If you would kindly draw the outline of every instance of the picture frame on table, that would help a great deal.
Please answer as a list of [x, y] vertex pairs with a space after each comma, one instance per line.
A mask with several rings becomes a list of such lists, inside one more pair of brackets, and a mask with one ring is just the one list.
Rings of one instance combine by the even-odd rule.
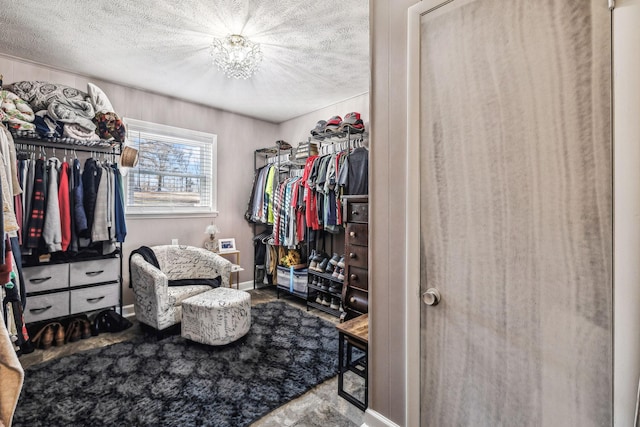
[[220, 238], [222, 239], [218, 239], [218, 252], [222, 253], [227, 252], [235, 251], [236, 249], [235, 238]]

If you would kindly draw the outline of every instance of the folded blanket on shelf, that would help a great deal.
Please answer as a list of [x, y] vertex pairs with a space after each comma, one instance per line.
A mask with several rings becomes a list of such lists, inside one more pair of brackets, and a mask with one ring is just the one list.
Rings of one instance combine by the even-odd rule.
[[42, 81], [20, 81], [5, 86], [6, 89], [14, 93], [24, 100], [28, 102], [34, 111], [38, 111], [47, 109], [53, 100], [64, 99], [85, 101], [88, 97], [87, 93], [65, 85], [59, 84], [54, 84]]
[[95, 131], [96, 127], [92, 120], [95, 115], [93, 105], [88, 101], [72, 99], [56, 99], [51, 102], [47, 109], [48, 115], [55, 120], [61, 121], [67, 123], [75, 123], [90, 131]]
[[47, 115], [47, 110], [42, 110], [35, 113], [34, 125], [36, 126], [36, 132], [41, 136], [47, 138], [61, 137], [63, 133], [63, 123], [56, 121]]
[[28, 103], [12, 92], [5, 90], [0, 90], [0, 121], [4, 122], [8, 122], [11, 128], [21, 130], [34, 130], [35, 126], [33, 123], [35, 116], [33, 111]]
[[96, 141], [100, 139], [96, 133], [88, 130], [81, 126], [75, 123], [65, 123], [63, 129], [63, 136], [66, 137], [84, 141]]

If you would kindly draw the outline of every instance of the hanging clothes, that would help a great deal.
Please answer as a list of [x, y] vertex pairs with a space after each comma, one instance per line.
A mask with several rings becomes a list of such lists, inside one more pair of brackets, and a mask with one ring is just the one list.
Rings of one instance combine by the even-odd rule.
[[97, 192], [102, 172], [101, 168], [98, 167], [97, 163], [93, 158], [89, 158], [85, 162], [82, 174], [84, 211], [87, 219], [87, 229], [80, 233], [82, 237], [91, 237], [91, 233], [93, 229], [94, 215], [97, 198]]
[[115, 180], [114, 184], [115, 190], [114, 212], [115, 232], [116, 241], [121, 243], [124, 242], [127, 232], [124, 210], [124, 192], [122, 184], [122, 179], [120, 171], [117, 165], [113, 164]]
[[45, 172], [45, 163], [43, 159], [38, 159], [35, 164], [34, 173], [33, 195], [31, 205], [31, 212], [29, 216], [29, 225], [26, 243], [26, 248], [38, 248], [44, 224], [45, 202], [45, 184], [44, 180]]
[[67, 251], [71, 242], [71, 209], [69, 193], [69, 164], [65, 162], [61, 164], [58, 192], [58, 201], [61, 230], [61, 251]]
[[60, 160], [54, 157], [48, 159], [47, 163], [48, 181], [45, 209], [45, 216], [42, 234], [48, 251], [53, 252], [62, 251], [62, 236], [59, 205], [58, 198], [58, 169], [60, 165]]

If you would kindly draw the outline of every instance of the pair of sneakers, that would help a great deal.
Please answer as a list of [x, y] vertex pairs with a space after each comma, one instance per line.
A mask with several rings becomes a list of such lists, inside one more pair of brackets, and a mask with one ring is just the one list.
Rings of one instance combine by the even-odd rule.
[[334, 253], [332, 258], [330, 259], [329, 264], [326, 269], [325, 272], [332, 275], [332, 277], [336, 278], [340, 280], [344, 280], [344, 269], [345, 265], [344, 260], [344, 254], [338, 257], [338, 254]]
[[335, 282], [331, 282], [330, 287], [329, 285], [328, 291], [334, 294], [341, 294], [342, 292], [342, 283]]
[[330, 307], [331, 309], [338, 310], [340, 309], [340, 299], [335, 297], [332, 297], [328, 294], [321, 292], [319, 292], [316, 297], [316, 298], [315, 302], [324, 306]]
[[324, 272], [327, 266], [329, 261], [329, 257], [324, 253], [320, 251], [316, 252], [314, 248], [311, 253], [309, 257], [309, 264], [308, 269], [319, 272]]

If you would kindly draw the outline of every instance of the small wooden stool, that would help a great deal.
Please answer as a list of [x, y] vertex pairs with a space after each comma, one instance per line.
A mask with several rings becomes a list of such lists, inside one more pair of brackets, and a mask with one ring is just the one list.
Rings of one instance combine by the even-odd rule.
[[[345, 399], [363, 411], [368, 407], [368, 314], [365, 314], [340, 324], [336, 325], [339, 333], [339, 367], [338, 394]], [[344, 374], [349, 371], [353, 372], [364, 379], [364, 400], [362, 401], [353, 395], [344, 390]], [[354, 347], [365, 353], [362, 357], [353, 358], [353, 349]]]

